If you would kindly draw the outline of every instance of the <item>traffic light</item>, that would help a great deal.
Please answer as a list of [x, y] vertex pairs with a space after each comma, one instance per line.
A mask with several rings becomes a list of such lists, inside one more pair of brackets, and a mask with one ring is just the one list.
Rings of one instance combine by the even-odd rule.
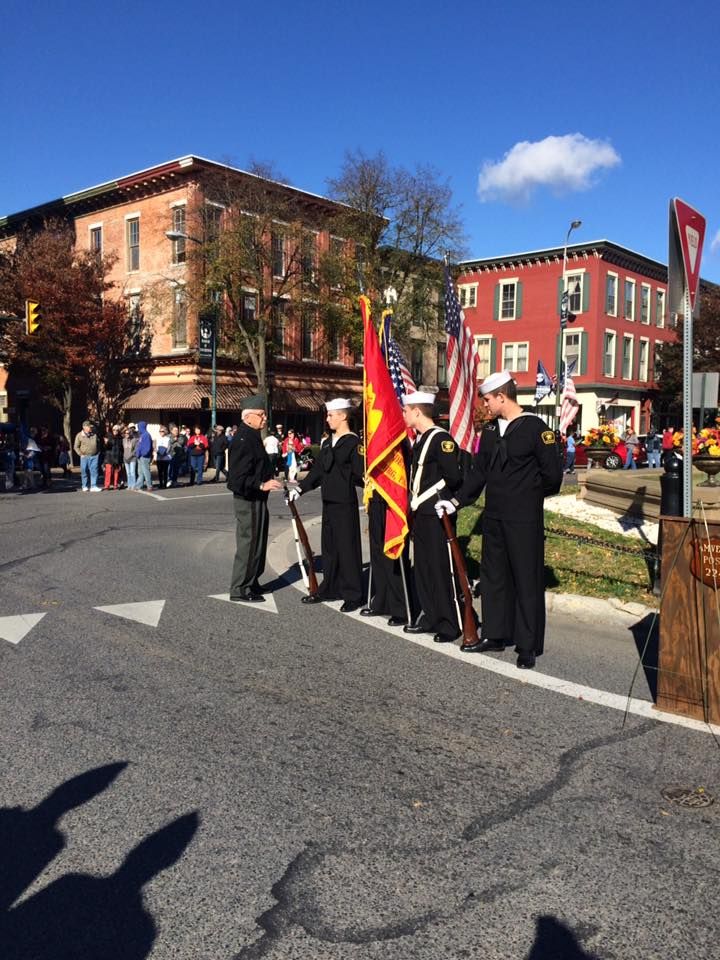
[[30, 335], [35, 334], [42, 322], [42, 315], [40, 303], [29, 299], [25, 301], [25, 309], [26, 334]]

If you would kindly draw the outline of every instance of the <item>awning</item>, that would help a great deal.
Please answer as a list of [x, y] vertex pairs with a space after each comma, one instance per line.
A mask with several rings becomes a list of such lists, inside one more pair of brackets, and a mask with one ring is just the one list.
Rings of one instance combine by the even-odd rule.
[[273, 410], [282, 411], [302, 410], [313, 412], [323, 411], [326, 401], [333, 398], [342, 396], [347, 397], [354, 403], [361, 403], [361, 396], [355, 395], [353, 390], [344, 389], [338, 389], [331, 391], [297, 390], [289, 390], [277, 387], [272, 390], [271, 401]]
[[[210, 398], [210, 387], [202, 384], [180, 384], [178, 385], [153, 385], [140, 389], [125, 405], [126, 410], [200, 410], [202, 398]], [[252, 389], [248, 386], [220, 384], [217, 387], [217, 410], [238, 410], [243, 399], [252, 395]]]

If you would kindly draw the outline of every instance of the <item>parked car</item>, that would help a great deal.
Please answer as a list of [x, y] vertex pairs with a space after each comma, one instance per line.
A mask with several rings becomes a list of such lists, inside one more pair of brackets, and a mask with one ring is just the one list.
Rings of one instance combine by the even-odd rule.
[[[627, 447], [624, 441], [620, 440], [612, 449], [612, 451], [606, 460], [605, 467], [610, 470], [617, 470], [623, 468], [627, 454]], [[637, 467], [647, 466], [647, 452], [645, 444], [645, 437], [639, 437], [639, 443], [635, 446], [634, 459]], [[576, 443], [576, 453], [575, 466], [586, 466], [588, 458], [586, 449], [583, 443]]]

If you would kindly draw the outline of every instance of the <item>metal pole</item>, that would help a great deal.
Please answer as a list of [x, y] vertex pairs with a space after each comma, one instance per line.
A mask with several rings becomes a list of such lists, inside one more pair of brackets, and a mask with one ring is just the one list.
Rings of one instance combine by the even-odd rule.
[[563, 299], [567, 292], [566, 272], [567, 260], [567, 248], [570, 234], [572, 230], [572, 225], [567, 233], [563, 253], [562, 282], [562, 288], [560, 306], [560, 325], [557, 350], [556, 353], [556, 386], [555, 419], [554, 428], [558, 431], [560, 422], [560, 409], [561, 405], [560, 392], [563, 338], [564, 328], [562, 313], [563, 311]]
[[211, 427], [213, 432], [217, 422], [217, 372], [216, 368], [217, 350], [217, 316], [213, 316], [212, 321], [212, 337], [211, 344], [212, 348], [211, 359]]
[[692, 518], [692, 398], [691, 394], [692, 382], [693, 327], [689, 288], [686, 281], [684, 298], [685, 312], [685, 325], [683, 333], [683, 429], [684, 433], [683, 448], [683, 517]]

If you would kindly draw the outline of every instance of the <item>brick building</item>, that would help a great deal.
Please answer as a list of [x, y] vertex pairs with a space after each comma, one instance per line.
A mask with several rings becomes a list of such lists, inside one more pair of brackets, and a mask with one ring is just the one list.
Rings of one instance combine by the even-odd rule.
[[[575, 425], [585, 429], [597, 424], [599, 403], [615, 398], [606, 415], [620, 424], [632, 424], [639, 433], [648, 432], [657, 388], [655, 373], [657, 352], [665, 342], [676, 339], [667, 314], [667, 266], [608, 240], [571, 244], [567, 249], [566, 285], [570, 293], [570, 311], [576, 318], [562, 333], [562, 357], [570, 364], [575, 361], [574, 381], [580, 405]], [[480, 376], [503, 368], [512, 371], [518, 384], [521, 405], [533, 410], [538, 359], [554, 377], [560, 331], [560, 299], [563, 288], [563, 247], [461, 262], [457, 286], [462, 306], [477, 343], [481, 361]], [[538, 413], [554, 426], [555, 400], [553, 395], [540, 403]]]
[[[198, 360], [199, 306], [191, 296], [193, 260], [188, 240], [167, 238], [167, 232], [192, 234], [200, 211], [222, 218], [222, 206], [205, 194], [205, 187], [211, 174], [243, 180], [261, 180], [254, 175], [193, 156], [186, 156], [0, 219], [0, 241], [10, 242], [24, 225], [38, 225], [55, 216], [71, 221], [78, 247], [118, 256], [110, 278], [115, 284], [113, 294], [125, 297], [130, 315], [142, 316], [152, 327], [153, 371], [149, 383], [126, 404], [126, 417], [156, 423], [169, 421], [210, 423], [211, 363]], [[268, 366], [268, 389], [274, 420], [318, 436], [324, 425], [324, 400], [340, 394], [360, 401], [362, 394], [362, 357], [354, 355], [344, 337], [327, 335], [317, 324], [299, 322], [296, 316], [279, 308], [278, 324], [272, 332], [272, 359]], [[342, 206], [331, 200], [268, 180], [262, 183], [292, 203], [312, 245], [311, 262], [343, 240], [330, 232]], [[251, 365], [234, 360], [227, 334], [220, 331], [217, 360], [217, 421], [223, 424], [238, 422], [241, 399], [255, 392], [256, 382]], [[257, 291], [250, 286], [243, 293], [242, 309], [250, 315], [257, 307]], [[273, 234], [273, 256], [282, 261], [290, 253]]]

